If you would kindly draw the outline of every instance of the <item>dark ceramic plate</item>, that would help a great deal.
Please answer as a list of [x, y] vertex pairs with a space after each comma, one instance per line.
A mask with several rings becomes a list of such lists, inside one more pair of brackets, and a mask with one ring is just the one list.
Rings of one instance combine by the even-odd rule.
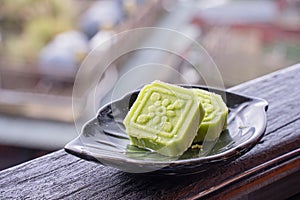
[[[268, 104], [265, 100], [210, 88], [209, 91], [222, 95], [229, 109], [228, 122], [227, 129], [223, 132], [218, 140], [214, 142], [203, 142], [202, 148], [188, 149], [181, 157], [166, 157], [151, 151], [138, 148], [130, 145], [129, 140], [122, 122], [130, 108], [136, 99], [139, 91], [135, 91], [125, 96], [121, 99], [113, 102], [105, 106], [100, 109], [97, 117], [89, 121], [84, 127], [80, 136], [69, 143], [65, 146], [65, 150], [70, 153], [86, 160], [93, 161], [114, 167], [126, 172], [135, 173], [173, 174], [188, 174], [201, 172], [214, 167], [219, 166], [240, 156], [252, 148], [263, 136], [266, 126], [266, 112]], [[188, 87], [200, 88], [207, 90], [207, 87], [193, 86], [183, 86]]]

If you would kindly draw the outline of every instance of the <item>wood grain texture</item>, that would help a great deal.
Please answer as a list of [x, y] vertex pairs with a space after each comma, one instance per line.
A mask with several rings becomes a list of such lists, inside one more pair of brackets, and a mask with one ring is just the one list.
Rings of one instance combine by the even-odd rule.
[[[300, 148], [300, 65], [292, 67], [249, 82], [230, 89], [232, 91], [248, 95], [260, 97], [266, 99], [269, 103], [269, 109], [267, 113], [268, 123], [266, 133], [260, 143], [247, 153], [238, 159], [218, 169], [213, 169], [204, 174], [199, 174], [179, 177], [163, 176], [150, 176], [124, 173], [115, 169], [90, 162], [85, 161], [68, 154], [61, 150], [48, 155], [0, 172], [0, 199], [117, 199], [186, 199], [198, 197], [200, 193], [233, 177], [284, 154]], [[298, 161], [296, 167], [300, 168]], [[236, 184], [235, 189], [241, 185]], [[252, 179], [245, 179], [246, 182]], [[247, 195], [247, 191], [243, 194]], [[223, 188], [223, 193], [226, 188]]]

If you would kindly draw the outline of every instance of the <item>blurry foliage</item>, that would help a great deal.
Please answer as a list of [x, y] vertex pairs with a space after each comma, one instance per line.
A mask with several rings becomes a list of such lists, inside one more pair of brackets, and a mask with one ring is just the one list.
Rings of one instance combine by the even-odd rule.
[[57, 34], [74, 28], [76, 12], [75, 6], [72, 0], [19, 0], [15, 1], [9, 0], [0, 0], [0, 29], [4, 42], [5, 56], [12, 57], [16, 57], [24, 59], [35, 59], [40, 49]]

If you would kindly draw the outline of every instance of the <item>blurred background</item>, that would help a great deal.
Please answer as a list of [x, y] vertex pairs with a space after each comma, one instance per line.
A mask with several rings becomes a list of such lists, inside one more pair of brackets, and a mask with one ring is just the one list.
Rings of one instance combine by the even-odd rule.
[[[226, 88], [233, 86], [296, 63], [300, 61], [300, 0], [146, 0], [66, 0], [62, 1], [56, 0], [0, 0], [0, 170], [62, 148], [68, 142], [78, 135], [74, 127], [72, 108], [72, 90], [77, 70], [86, 55], [104, 41], [110, 38], [113, 34], [135, 28], [151, 26], [168, 28], [182, 32], [203, 45], [216, 63], [222, 75]], [[136, 54], [125, 56], [108, 69], [101, 85], [103, 91], [113, 83], [121, 70], [128, 69], [149, 58], [149, 52], [145, 54]], [[175, 68], [190, 79], [192, 83], [203, 84], [189, 65], [180, 58], [163, 54], [155, 58], [158, 63], [165, 63]], [[193, 65], [201, 65], [201, 59], [189, 44], [175, 43], [179, 41], [168, 38], [168, 44], [178, 45], [180, 52], [191, 59]], [[148, 34], [140, 42], [158, 39], [156, 35]], [[117, 47], [125, 42], [121, 39], [107, 48]]]

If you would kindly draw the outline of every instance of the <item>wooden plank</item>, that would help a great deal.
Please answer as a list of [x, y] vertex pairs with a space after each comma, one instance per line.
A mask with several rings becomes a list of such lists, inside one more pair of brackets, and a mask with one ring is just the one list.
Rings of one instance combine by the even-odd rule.
[[[300, 156], [297, 156], [294, 158], [289, 157], [296, 154], [300, 155], [299, 153], [300, 149], [293, 151], [267, 162], [260, 165], [253, 169], [259, 168], [260, 172], [251, 176], [242, 177], [238, 177], [237, 183], [230, 185], [230, 189], [224, 187], [223, 191], [219, 191], [215, 194], [211, 196], [215, 198], [220, 198], [229, 199], [234, 196], [236, 198], [242, 198], [244, 195], [246, 190], [248, 194], [247, 197], [250, 199], [263, 199], [272, 196], [272, 200], [279, 199], [286, 199], [291, 196], [296, 194], [300, 191], [298, 187], [300, 183]], [[273, 195], [275, 191], [279, 191], [276, 196]], [[247, 171], [241, 174], [249, 173]]]
[[[19, 147], [52, 151], [63, 148], [65, 144], [73, 139], [77, 134], [75, 127], [73, 123], [67, 123], [50, 120], [37, 120], [29, 118], [20, 117], [4, 115], [0, 114], [0, 141], [1, 145], [3, 145]], [[0, 158], [0, 164], [2, 164], [2, 160]], [[5, 152], [0, 152], [2, 154]]]
[[26, 92], [9, 90], [5, 89], [0, 89], [0, 109], [2, 113], [13, 115], [19, 115], [39, 119], [56, 120], [66, 122], [73, 122], [74, 120], [72, 110], [72, 97], [68, 96], [63, 96], [46, 94], [38, 93]]
[[231, 89], [233, 91], [264, 98], [269, 102], [268, 119], [268, 126], [264, 137], [261, 142], [257, 145], [248, 153], [236, 160], [216, 170], [211, 170], [203, 174], [198, 174], [186, 176], [169, 177], [159, 176], [150, 176], [124, 173], [115, 169], [90, 162], [85, 161], [67, 154], [62, 150], [9, 169], [0, 172], [0, 197], [16, 199], [20, 198], [43, 199], [59, 199], [63, 198], [68, 199], [184, 199], [198, 197], [200, 193], [211, 188], [213, 186], [221, 184], [233, 177], [238, 176], [242, 173], [266, 162], [292, 151], [300, 148], [300, 79], [300, 64], [289, 69], [280, 71], [256, 80]]

